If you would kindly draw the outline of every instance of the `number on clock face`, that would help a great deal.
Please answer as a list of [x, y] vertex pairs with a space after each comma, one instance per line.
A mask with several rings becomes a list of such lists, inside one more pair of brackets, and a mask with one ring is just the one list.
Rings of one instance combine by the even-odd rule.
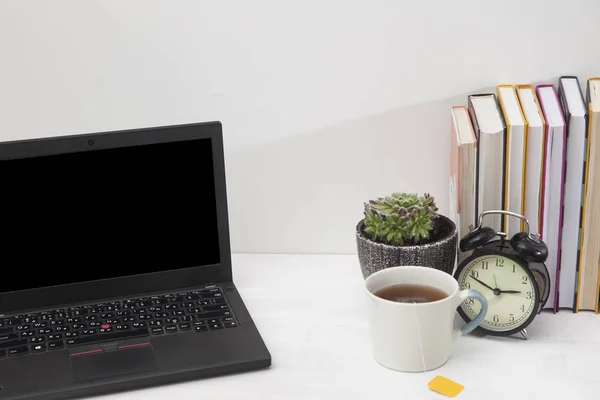
[[[510, 331], [526, 321], [536, 309], [535, 289], [529, 275], [522, 266], [509, 258], [497, 255], [481, 256], [469, 263], [461, 272], [458, 279], [461, 289], [474, 289], [480, 292], [488, 301], [488, 310], [484, 320], [481, 325], [488, 330], [497, 332]], [[481, 308], [481, 304], [477, 301], [470, 298], [464, 301], [461, 307], [465, 314], [472, 319], [477, 316]]]

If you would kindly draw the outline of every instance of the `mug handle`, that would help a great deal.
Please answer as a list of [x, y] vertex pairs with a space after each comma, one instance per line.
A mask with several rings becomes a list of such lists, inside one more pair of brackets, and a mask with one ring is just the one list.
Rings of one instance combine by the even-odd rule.
[[468, 334], [480, 325], [483, 321], [487, 313], [488, 307], [487, 301], [479, 291], [471, 289], [467, 290], [461, 290], [458, 295], [458, 299], [460, 300], [459, 305], [468, 298], [473, 298], [477, 300], [481, 303], [481, 310], [477, 316], [458, 331], [460, 337]]

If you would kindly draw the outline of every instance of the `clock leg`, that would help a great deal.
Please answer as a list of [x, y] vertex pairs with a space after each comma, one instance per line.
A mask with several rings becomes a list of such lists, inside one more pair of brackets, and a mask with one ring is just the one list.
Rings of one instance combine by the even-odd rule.
[[523, 338], [523, 339], [528, 340], [528, 334], [526, 330], [527, 329], [523, 329], [520, 333]]

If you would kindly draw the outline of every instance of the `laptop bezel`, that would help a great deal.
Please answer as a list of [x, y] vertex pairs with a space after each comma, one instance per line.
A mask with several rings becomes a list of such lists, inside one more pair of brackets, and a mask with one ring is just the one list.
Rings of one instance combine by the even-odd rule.
[[[215, 184], [220, 256], [219, 264], [166, 271], [47, 287], [0, 293], [0, 315], [27, 310], [56, 308], [68, 304], [100, 301], [106, 299], [140, 295], [153, 292], [170, 291], [212, 283], [227, 282], [232, 280], [231, 256], [227, 201], [222, 126], [219, 121], [164, 126], [41, 138], [13, 141], [0, 143], [0, 161], [4, 160], [76, 152], [81, 152], [132, 146], [207, 138], [211, 139]], [[94, 244], [90, 243], [91, 252]], [[1, 195], [8, 196], [9, 192]]]

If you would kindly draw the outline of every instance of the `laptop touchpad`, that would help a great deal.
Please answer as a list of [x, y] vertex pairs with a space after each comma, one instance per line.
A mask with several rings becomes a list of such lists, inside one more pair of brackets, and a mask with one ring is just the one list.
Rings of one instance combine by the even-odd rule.
[[142, 346], [128, 349], [109, 351], [105, 351], [93, 354], [81, 355], [71, 357], [71, 363], [73, 375], [75, 381], [82, 381], [132, 374], [149, 371], [157, 369], [157, 367], [152, 346]]

